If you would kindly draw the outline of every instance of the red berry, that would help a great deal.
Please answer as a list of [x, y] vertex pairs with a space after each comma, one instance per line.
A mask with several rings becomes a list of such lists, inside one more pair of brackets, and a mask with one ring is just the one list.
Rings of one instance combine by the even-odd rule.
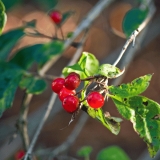
[[64, 84], [67, 89], [72, 90], [76, 89], [79, 85], [81, 81], [80, 78], [80, 76], [76, 73], [70, 73], [65, 79], [65, 83]]
[[61, 22], [62, 18], [62, 14], [58, 11], [55, 11], [51, 12], [50, 16], [53, 21], [57, 24], [59, 24]]
[[15, 160], [19, 160], [23, 158], [25, 156], [25, 152], [23, 150], [19, 150], [15, 155]]
[[89, 94], [87, 97], [87, 101], [90, 107], [97, 109], [97, 108], [101, 108], [104, 104], [104, 97], [98, 92], [95, 91], [90, 93]]
[[75, 96], [69, 95], [65, 97], [62, 103], [63, 108], [68, 112], [71, 113], [75, 112], [78, 108], [79, 103], [79, 99]]
[[65, 82], [64, 78], [58, 78], [54, 80], [53, 80], [52, 84], [52, 88], [53, 92], [57, 93], [57, 95], [64, 86], [64, 82]]
[[63, 87], [59, 93], [59, 97], [62, 102], [64, 98], [69, 95], [74, 95], [76, 93], [75, 90], [69, 90], [64, 87]]

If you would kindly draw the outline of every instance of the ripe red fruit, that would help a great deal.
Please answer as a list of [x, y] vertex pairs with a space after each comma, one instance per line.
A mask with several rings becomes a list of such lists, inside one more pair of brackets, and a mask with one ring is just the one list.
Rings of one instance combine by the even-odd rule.
[[60, 91], [64, 86], [64, 82], [65, 82], [64, 78], [58, 78], [52, 81], [52, 88], [53, 92], [57, 93], [58, 95]]
[[59, 97], [62, 102], [64, 98], [69, 95], [74, 95], [76, 93], [75, 90], [68, 90], [68, 89], [64, 87], [60, 90], [59, 95]]
[[62, 103], [63, 108], [68, 112], [71, 113], [75, 112], [78, 108], [79, 103], [79, 99], [75, 96], [69, 95], [65, 97]]
[[97, 108], [101, 108], [104, 104], [104, 97], [98, 92], [95, 91], [90, 93], [89, 94], [87, 97], [87, 101], [90, 107], [97, 109]]
[[78, 88], [78, 87], [80, 83], [81, 82], [80, 77], [77, 73], [70, 73], [65, 79], [65, 83], [64, 84], [66, 88], [70, 90], [74, 90], [74, 89]]
[[22, 150], [18, 150], [20, 151], [16, 152], [15, 156], [15, 160], [20, 160], [25, 156], [25, 152]]
[[62, 18], [62, 14], [58, 11], [55, 11], [51, 12], [50, 16], [53, 21], [57, 24], [59, 24], [61, 22]]

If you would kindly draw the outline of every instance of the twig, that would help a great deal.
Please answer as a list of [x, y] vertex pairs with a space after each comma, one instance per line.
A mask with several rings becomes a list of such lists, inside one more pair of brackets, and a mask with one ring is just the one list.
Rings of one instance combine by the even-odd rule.
[[28, 76], [34, 75], [34, 76], [48, 80], [52, 80], [59, 77], [56, 76], [47, 74], [41, 75], [39, 73], [35, 72], [29, 72], [27, 71], [25, 75]]
[[[57, 36], [53, 37], [49, 36], [44, 34], [37, 31], [36, 32], [36, 33], [25, 32], [25, 33], [27, 36], [36, 37], [40, 37], [47, 38], [51, 40], [56, 40], [64, 42], [64, 40], [56, 37]], [[78, 48], [79, 44], [78, 42], [72, 42], [70, 45], [75, 48]]]
[[63, 40], [65, 40], [64, 35], [62, 29], [62, 27], [60, 25], [59, 27], [61, 34]]
[[[83, 20], [74, 32], [71, 38], [67, 40], [64, 44], [64, 50], [68, 48], [73, 42], [81, 32], [90, 27], [90, 26], [97, 17], [98, 17], [105, 7], [107, 7], [110, 3], [114, 1], [115, 0], [101, 0], [103, 1], [99, 1], [95, 7], [93, 7], [93, 8]], [[45, 64], [41, 70], [41, 74], [45, 73], [48, 69], [49, 68], [51, 67], [53, 63], [52, 62], [52, 58], [46, 65]]]
[[77, 124], [70, 135], [69, 136], [66, 141], [59, 146], [55, 149], [52, 151], [51, 155], [50, 155], [48, 160], [51, 160], [60, 153], [67, 150], [74, 142], [78, 136], [86, 122], [88, 118], [88, 115], [85, 113], [83, 113], [80, 118]]
[[20, 132], [23, 142], [24, 149], [27, 151], [29, 146], [29, 138], [28, 134], [27, 119], [28, 111], [29, 107], [28, 107], [33, 95], [32, 94], [28, 94], [24, 93], [26, 94], [23, 96], [25, 96], [22, 103], [23, 103], [21, 107], [20, 116], [17, 123], [17, 126]]
[[[53, 93], [51, 96], [50, 100], [45, 113], [44, 116], [40, 122], [36, 132], [33, 138], [33, 140], [32, 140], [28, 150], [25, 156], [24, 160], [27, 160], [28, 156], [30, 156], [31, 155], [36, 142], [39, 135], [45, 122], [47, 119], [53, 106], [55, 102], [55, 100], [57, 96], [57, 95]], [[79, 47], [74, 55], [72, 59], [69, 63], [68, 65], [72, 65], [72, 64], [76, 63], [76, 62], [81, 54], [81, 53], [83, 49], [83, 45], [86, 39], [87, 35], [87, 30], [81, 42], [81, 46], [79, 46]]]
[[[13, 117], [11, 117], [4, 120], [1, 120], [0, 125], [0, 130], [3, 130], [3, 132], [0, 132], [1, 149], [0, 150], [1, 159], [6, 159], [8, 158], [16, 152], [21, 145], [21, 140], [18, 134], [17, 137], [9, 146], [8, 144], [8, 135], [10, 138], [10, 134], [15, 131], [14, 123], [16, 119]], [[138, 36], [137, 41], [142, 48], [146, 47], [160, 32], [159, 28], [160, 26], [160, 16], [157, 16], [149, 25], [149, 33], [147, 29], [148, 29], [148, 25], [142, 33]], [[35, 130], [39, 123], [38, 122], [41, 117], [46, 110], [46, 105], [47, 104], [43, 105], [37, 110], [29, 115], [28, 121], [29, 133], [32, 137], [34, 132], [35, 134]], [[117, 56], [121, 47], [113, 51], [112, 52], [112, 53], [106, 57], [101, 61], [101, 64], [106, 63], [113, 63]], [[125, 54], [123, 58], [120, 62], [125, 62], [121, 64], [122, 68], [130, 63], [130, 60], [129, 60], [124, 57], [130, 55], [133, 57], [136, 55], [133, 53], [137, 52], [136, 46], [134, 49], [131, 47], [129, 48], [131, 49], [126, 52], [129, 54]], [[50, 117], [48, 120], [53, 119], [52, 117], [59, 113], [60, 109], [58, 101], [57, 104], [52, 112], [51, 111]], [[120, 83], [120, 80], [117, 84], [116, 82], [115, 85]], [[157, 154], [156, 158], [160, 157]], [[6, 140], [7, 140], [6, 142], [2, 143], [2, 142]], [[121, 77], [120, 77], [116, 80], [121, 79]], [[6, 151], [6, 150], [8, 150], [7, 154]]]
[[138, 28], [132, 32], [131, 36], [129, 38], [126, 42], [121, 51], [119, 56], [113, 64], [113, 66], [116, 66], [121, 59], [123, 55], [127, 49], [129, 45], [133, 40], [134, 43], [136, 36], [137, 38], [137, 36], [145, 27], [148, 23], [152, 17], [152, 16], [155, 12], [155, 8], [153, 4], [150, 6], [150, 10], [147, 17], [146, 18]]

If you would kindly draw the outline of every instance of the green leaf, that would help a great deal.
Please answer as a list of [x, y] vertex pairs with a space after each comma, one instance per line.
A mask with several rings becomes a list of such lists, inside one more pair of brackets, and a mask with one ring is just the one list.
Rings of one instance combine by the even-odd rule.
[[39, 7], [40, 5], [43, 9], [48, 10], [55, 7], [57, 5], [58, 1], [59, 0], [33, 0], [39, 4]]
[[23, 71], [19, 68], [16, 66], [12, 64], [1, 61], [0, 62], [0, 93], [0, 117], [1, 117], [3, 112], [10, 107], [11, 107], [12, 103], [13, 102], [15, 93], [20, 81], [21, 77], [23, 73]]
[[16, 44], [21, 37], [25, 34], [24, 32], [24, 28], [17, 28], [19, 29], [12, 30], [0, 36], [0, 58], [1, 60], [5, 60], [7, 59], [9, 54], [10, 54], [10, 52]]
[[123, 30], [127, 37], [129, 37], [133, 31], [137, 29], [142, 22], [143, 22], [146, 17], [148, 13], [148, 12], [147, 8], [146, 10], [140, 10], [139, 8], [136, 8], [129, 10], [126, 14], [123, 20]]
[[6, 10], [7, 10], [13, 7], [17, 4], [20, 4], [22, 0], [2, 0], [3, 4], [4, 3]]
[[90, 153], [91, 155], [92, 150], [93, 150], [91, 146], [84, 146], [78, 150], [77, 155], [81, 157], [89, 157]]
[[33, 64], [35, 62], [37, 62], [41, 68], [49, 59], [50, 59], [59, 54], [62, 53], [63, 49], [63, 43], [58, 41], [55, 41], [51, 42], [43, 44], [37, 44], [33, 46], [28, 46], [30, 47], [23, 48], [20, 50], [18, 52], [11, 60], [11, 62], [16, 64], [25, 69], [29, 69]]
[[25, 29], [26, 28], [36, 28], [36, 25], [37, 21], [38, 20], [34, 19], [30, 21], [23, 21]]
[[111, 115], [104, 116], [107, 114], [104, 114], [102, 109], [96, 109], [96, 110], [90, 107], [86, 107], [86, 106], [81, 109], [85, 111], [89, 114], [87, 115], [89, 115], [93, 118], [98, 120], [100, 122], [114, 134], [117, 135], [119, 133], [120, 129], [120, 122], [123, 121], [119, 118], [109, 116]]
[[91, 76], [97, 73], [98, 67], [99, 67], [99, 63], [98, 61], [93, 54], [87, 52], [83, 52], [81, 58], [80, 56], [80, 60], [77, 62], [79, 63], [77, 63], [72, 66], [68, 66], [64, 68], [62, 72], [65, 77], [70, 73], [73, 72], [77, 72], [75, 73], [79, 74], [81, 79], [86, 78], [89, 76]]
[[66, 37], [69, 38], [71, 38], [73, 36], [73, 32], [68, 32]]
[[69, 17], [75, 13], [74, 11], [68, 11], [62, 14], [62, 19], [60, 23], [57, 25], [62, 26]]
[[147, 74], [149, 75], [142, 76], [138, 78], [137, 78], [130, 83], [126, 84], [122, 84], [119, 86], [110, 86], [109, 88], [109, 92], [114, 95], [124, 98], [125, 97], [130, 97], [135, 96], [142, 93], [143, 92], [148, 88], [150, 80], [151, 80], [152, 76], [151, 74]]
[[81, 57], [79, 61], [78, 62], [78, 63], [87, 76], [92, 76], [97, 73], [99, 66], [99, 62], [93, 54], [87, 52], [83, 52]]
[[33, 55], [36, 51], [38, 47], [42, 47], [40, 46], [42, 45], [38, 44], [37, 45], [26, 47], [19, 50], [16, 54], [10, 61], [11, 62], [19, 66], [24, 69], [29, 69], [32, 65], [34, 61], [34, 55]]
[[108, 78], [115, 78], [123, 74], [124, 70], [122, 71], [118, 68], [110, 64], [103, 64], [99, 67], [98, 72], [98, 74], [102, 75]]
[[152, 100], [142, 96], [137, 96], [126, 98], [121, 98], [117, 96], [114, 96], [110, 95], [110, 96], [115, 104], [120, 114], [125, 118], [131, 121], [135, 130], [139, 135], [147, 144], [149, 152], [152, 158], [153, 157], [154, 157], [157, 152], [160, 148], [160, 105]]
[[5, 7], [1, 0], [0, 1], [0, 33], [1, 35], [7, 21], [7, 16], [5, 12]]
[[116, 146], [110, 146], [112, 147], [108, 147], [102, 150], [98, 153], [97, 158], [96, 160], [130, 160], [130, 159], [127, 155], [120, 147]]
[[20, 83], [20, 87], [23, 89], [26, 89], [27, 94], [28, 93], [35, 94], [41, 94], [46, 88], [46, 83], [45, 81], [41, 79], [36, 77], [30, 76], [31, 77], [26, 77], [22, 79]]
[[32, 55], [34, 55], [34, 59], [41, 67], [49, 60], [55, 56], [62, 53], [63, 51], [63, 43], [59, 41], [54, 41], [47, 43], [43, 44], [39, 47], [37, 47], [37, 49], [35, 53]]
[[69, 74], [73, 72], [74, 72], [80, 75], [81, 80], [82, 79], [87, 77], [82, 69], [79, 64], [75, 63], [77, 64], [75, 64], [72, 66], [68, 66], [64, 68], [62, 72], [65, 77]]

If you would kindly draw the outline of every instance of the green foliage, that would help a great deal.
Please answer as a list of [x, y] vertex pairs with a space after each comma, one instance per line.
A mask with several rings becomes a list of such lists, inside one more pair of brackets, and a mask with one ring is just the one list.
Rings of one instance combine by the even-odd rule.
[[20, 27], [22, 28], [15, 29], [10, 31], [6, 33], [1, 36], [0, 37], [0, 59], [3, 60], [7, 60], [8, 57], [10, 53], [13, 48], [17, 43], [19, 39], [23, 36], [24, 36], [25, 32], [24, 34], [24, 28]]
[[5, 7], [2, 1], [0, 0], [0, 35], [2, 33], [3, 29], [4, 28], [7, 21], [7, 16], [5, 12]]
[[68, 32], [66, 37], [69, 38], [71, 38], [73, 36], [73, 32]]
[[120, 123], [122, 120], [120, 118], [112, 117], [109, 115], [104, 114], [102, 109], [96, 109], [96, 110], [90, 107], [87, 108], [87, 113], [93, 118], [97, 119], [99, 121], [114, 134], [117, 135], [119, 133], [120, 129]]
[[68, 66], [64, 68], [62, 72], [65, 77], [69, 74], [73, 72], [75, 72], [80, 75], [81, 80], [82, 79], [87, 77], [85, 73], [83, 71], [79, 64], [75, 63], [77, 64], [75, 64], [72, 66]]
[[39, 68], [40, 68], [49, 60], [63, 51], [63, 43], [58, 41], [54, 41], [44, 44], [38, 44], [20, 49], [9, 62], [3, 62], [8, 60], [9, 55], [11, 51], [15, 46], [20, 38], [25, 35], [24, 30], [27, 27], [35, 27], [35, 21], [31, 22], [25, 24], [28, 24], [23, 27], [12, 30], [0, 36], [0, 42], [1, 40], [0, 47], [0, 75], [1, 73], [0, 80], [0, 117], [4, 111], [8, 108], [12, 106], [12, 104], [16, 90], [19, 86], [24, 89], [26, 89], [26, 93], [36, 94], [40, 94], [41, 93], [45, 90], [46, 86], [46, 85], [45, 81], [39, 78], [30, 75], [30, 77], [25, 77], [26, 75], [26, 70], [30, 69], [32, 65], [36, 62], [37, 63]]
[[108, 78], [115, 78], [121, 75], [122, 74], [120, 69], [110, 64], [103, 64], [99, 67], [98, 72], [98, 74], [102, 75]]
[[87, 52], [83, 52], [83, 53], [79, 61], [78, 62], [79, 65], [87, 76], [92, 76], [97, 73], [99, 65], [99, 62], [93, 54]]
[[14, 95], [18, 86], [23, 73], [23, 71], [18, 67], [12, 64], [1, 61], [0, 62], [0, 93], [0, 117], [1, 117], [3, 112], [12, 105], [13, 99], [14, 99]]
[[114, 95], [121, 97], [130, 97], [135, 96], [142, 93], [143, 92], [147, 89], [149, 85], [149, 81], [151, 80], [152, 75], [149, 74], [138, 78], [137, 78], [130, 83], [126, 84], [122, 84], [119, 86], [109, 86], [109, 92]]
[[11, 8], [18, 4], [19, 4], [24, 0], [2, 0], [3, 4], [4, 3], [6, 10], [10, 9]]
[[42, 67], [48, 60], [61, 53], [62, 53], [63, 49], [63, 43], [59, 41], [53, 41], [48, 43], [42, 44], [37, 44], [33, 46], [28, 46], [30, 47], [23, 48], [20, 50], [18, 52], [13, 58], [11, 61], [11, 62], [16, 64], [25, 69], [29, 69], [33, 64], [34, 62], [38, 63], [39, 67]]
[[59, 0], [34, 0], [41, 8], [47, 10], [52, 9], [57, 5], [58, 1]]
[[62, 14], [62, 19], [60, 23], [60, 24], [57, 25], [62, 26], [70, 16], [71, 16], [76, 12], [70, 11], [68, 11]]
[[30, 76], [31, 77], [26, 77], [21, 80], [20, 82], [20, 86], [22, 89], [26, 89], [26, 93], [37, 94], [41, 94], [46, 88], [46, 83], [45, 81], [41, 79], [36, 77]]
[[98, 67], [99, 67], [99, 63], [98, 61], [93, 54], [87, 52], [83, 52], [81, 57], [79, 61], [77, 62], [79, 63], [73, 64], [75, 65], [65, 67], [62, 72], [64, 76], [67, 76], [69, 73], [74, 72], [75, 72], [80, 75], [81, 79], [85, 78], [89, 76], [92, 76], [97, 73]]
[[147, 144], [151, 157], [154, 157], [157, 152], [160, 148], [160, 134], [159, 136], [160, 128], [160, 117], [159, 119], [160, 111], [160, 105], [152, 100], [142, 96], [135, 96], [127, 98], [125, 98], [119, 97], [115, 95], [116, 96], [111, 96], [111, 97], [115, 104], [120, 114], [125, 118], [131, 121], [135, 130], [139, 135]]
[[105, 148], [99, 152], [97, 156], [97, 160], [130, 160], [130, 159], [127, 155], [120, 147], [116, 146], [113, 146]]
[[146, 90], [148, 86], [151, 79], [152, 75], [149, 74], [138, 78], [134, 80], [130, 83], [121, 85], [116, 87], [113, 86], [109, 87], [110, 94], [114, 94], [113, 95], [109, 95], [112, 99], [116, 106], [120, 114], [125, 118], [131, 121], [133, 124], [135, 130], [143, 140], [147, 143], [149, 151], [151, 156], [154, 157], [157, 151], [159, 150], [160, 146], [160, 138], [159, 134], [160, 128], [160, 123], [159, 119], [160, 111], [160, 105], [157, 103], [145, 97], [139, 96], [138, 95]]
[[93, 147], [88, 146], [84, 146], [78, 150], [77, 155], [81, 157], [89, 157], [93, 149], [91, 148]]
[[138, 8], [134, 8], [134, 9], [129, 10], [126, 14], [123, 20], [123, 30], [126, 36], [129, 37], [133, 31], [137, 29], [142, 22], [143, 22], [146, 17], [148, 13], [148, 12], [147, 8], [146, 10], [142, 10]]

